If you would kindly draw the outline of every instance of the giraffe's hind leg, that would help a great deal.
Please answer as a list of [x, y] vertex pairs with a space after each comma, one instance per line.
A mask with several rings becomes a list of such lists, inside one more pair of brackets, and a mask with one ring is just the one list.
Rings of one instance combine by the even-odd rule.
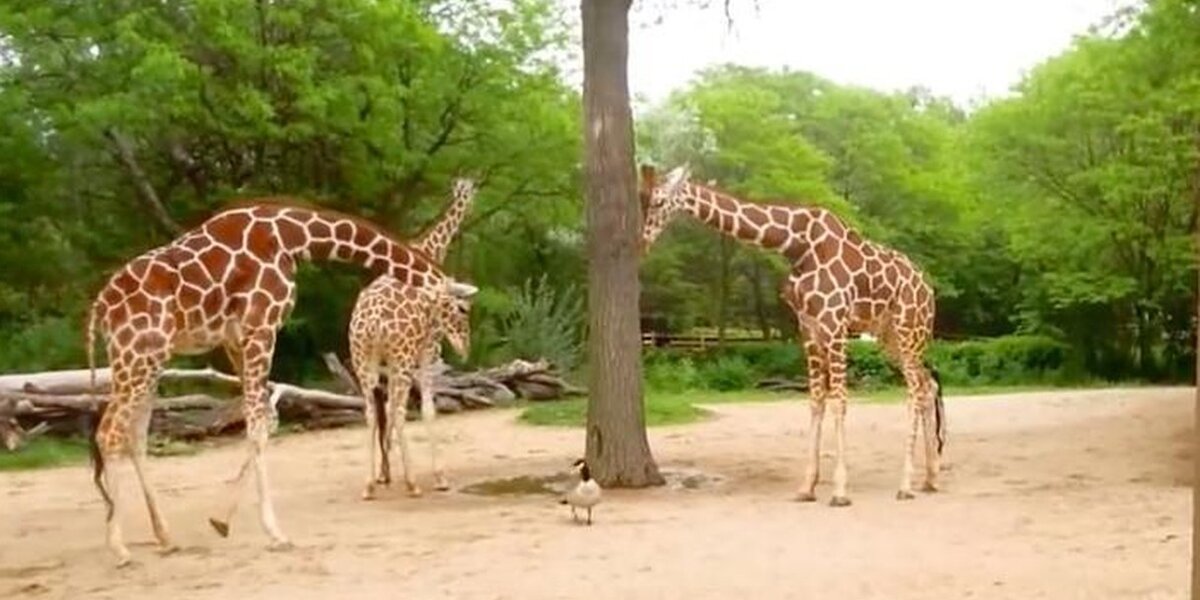
[[828, 375], [828, 362], [823, 348], [813, 340], [813, 333], [805, 333], [806, 339], [805, 345], [809, 384], [810, 412], [809, 443], [804, 478], [796, 498], [800, 502], [812, 502], [816, 500], [815, 489], [819, 479], [821, 436], [825, 410]]
[[421, 402], [421, 413], [423, 425], [429, 440], [433, 473], [435, 482], [434, 489], [440, 491], [448, 491], [451, 487], [450, 482], [446, 476], [440, 454], [438, 432], [435, 427], [435, 423], [437, 410], [433, 393], [432, 380], [427, 371], [423, 373], [419, 387]]
[[143, 332], [134, 336], [134, 344], [144, 351], [139, 355], [118, 355], [117, 360], [111, 361], [113, 386], [112, 398], [101, 419], [96, 434], [96, 471], [109, 507], [107, 519], [107, 542], [110, 549], [117, 557], [119, 567], [130, 564], [131, 556], [124, 542], [120, 519], [124, 504], [124, 495], [120, 489], [120, 478], [117, 471], [123, 458], [129, 458], [133, 465], [146, 502], [154, 534], [162, 550], [169, 551], [174, 549], [165, 520], [159, 511], [157, 497], [145, 474], [143, 462], [150, 415], [152, 408], [152, 392], [167, 355], [166, 338], [157, 332]]
[[401, 459], [406, 487], [410, 496], [420, 496], [422, 492], [416, 481], [411, 462], [411, 455], [409, 447], [408, 433], [405, 426], [406, 422], [408, 395], [412, 381], [411, 376], [407, 373], [393, 371], [388, 378], [388, 419], [391, 423], [392, 431], [401, 454]]

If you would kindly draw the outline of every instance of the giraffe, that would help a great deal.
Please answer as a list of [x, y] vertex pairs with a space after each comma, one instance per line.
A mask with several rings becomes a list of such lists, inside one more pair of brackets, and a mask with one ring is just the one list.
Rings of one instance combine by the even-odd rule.
[[[448, 490], [449, 485], [439, 458], [437, 439], [432, 427], [436, 413], [428, 367], [437, 356], [438, 342], [444, 336], [459, 355], [465, 357], [469, 351], [469, 300], [443, 291], [433, 293], [425, 289], [406, 285], [391, 277], [383, 276], [374, 281], [360, 294], [351, 317], [349, 342], [353, 367], [364, 397], [369, 449], [369, 472], [363, 495], [366, 500], [374, 499], [375, 483], [390, 483], [389, 455], [392, 432], [398, 437], [406, 485], [410, 495], [419, 496], [421, 492], [412, 473], [405, 427], [408, 393], [412, 383], [420, 377], [421, 415], [429, 437], [436, 490]], [[387, 403], [382, 407], [377, 406], [372, 396], [382, 373], [387, 375]], [[380, 470], [377, 478], [375, 454], [377, 440], [381, 450]]]
[[95, 393], [95, 344], [97, 330], [107, 339], [106, 349], [111, 369], [111, 398], [102, 408], [92, 440], [93, 480], [106, 504], [107, 542], [120, 567], [130, 564], [131, 556], [124, 543], [119, 520], [121, 498], [113, 461], [130, 458], [149, 511], [153, 532], [163, 553], [175, 550], [154, 491], [145, 474], [146, 436], [157, 379], [171, 355], [198, 354], [222, 346], [241, 376], [248, 451], [235, 478], [231, 481], [227, 506], [209, 522], [221, 536], [227, 536], [242, 484], [251, 468], [255, 474], [260, 524], [270, 539], [270, 549], [285, 549], [292, 546], [276, 521], [265, 460], [267, 439], [278, 420], [268, 396], [267, 384], [277, 332], [295, 304], [295, 269], [301, 260], [327, 260], [357, 264], [377, 273], [386, 273], [410, 285], [462, 295], [470, 290], [446, 275], [432, 259], [394, 240], [369, 222], [348, 215], [301, 206], [285, 197], [239, 202], [164, 245], [131, 260], [111, 276], [90, 307], [86, 335], [88, 361]]
[[[410, 246], [430, 257], [439, 264], [444, 261], [451, 243], [457, 235], [463, 221], [469, 212], [477, 190], [475, 182], [471, 179], [459, 177], [453, 182], [451, 201], [436, 221], [413, 240], [409, 241]], [[422, 395], [422, 414], [425, 415], [425, 388], [432, 384], [427, 377], [427, 369], [437, 360], [440, 353], [440, 334], [429, 337], [425, 355], [420, 361], [422, 367], [412, 381]], [[389, 298], [398, 293], [394, 288], [398, 284], [388, 285], [370, 285], [362, 291], [356, 305], [356, 313], [358, 306], [368, 306], [376, 302], [390, 302]], [[379, 483], [390, 483], [390, 437], [377, 430], [382, 459]], [[383, 311], [384, 318], [395, 318], [410, 309], [422, 309], [419, 303], [409, 302], [389, 313]], [[448, 489], [449, 483], [439, 474], [436, 489]], [[368, 335], [352, 326], [350, 332], [351, 337]], [[360, 323], [359, 328], [368, 326], [367, 321], [360, 319], [356, 322], [352, 314], [352, 322]], [[363, 388], [363, 393], [373, 397], [367, 391], [375, 388]], [[386, 412], [381, 422], [389, 423]], [[431, 431], [431, 445], [436, 445]], [[434, 450], [436, 461], [436, 446]]]
[[918, 425], [923, 425], [926, 463], [923, 491], [936, 492], [940, 458], [945, 442], [945, 424], [941, 392], [936, 373], [924, 362], [924, 352], [932, 334], [935, 305], [933, 290], [918, 267], [901, 253], [866, 239], [828, 210], [820, 208], [746, 203], [711, 187], [690, 182], [687, 164], [671, 171], [660, 184], [654, 167], [642, 165], [640, 196], [643, 210], [642, 251], [646, 253], [674, 216], [685, 213], [732, 238], [781, 253], [793, 265], [781, 288], [781, 297], [795, 314], [807, 355], [811, 416], [808, 462], [796, 500], [813, 502], [819, 474], [820, 437], [827, 402], [834, 413], [835, 462], [831, 506], [849, 506], [844, 426], [847, 400], [846, 377], [846, 345], [849, 334], [867, 331], [876, 335], [887, 355], [901, 367], [907, 390], [904, 460], [897, 499], [914, 499], [911, 483]]
[[[427, 311], [425, 301], [409, 300], [400, 288], [404, 285], [382, 275], [378, 280], [361, 291], [350, 321], [350, 347], [354, 364], [366, 364], [367, 356], [353, 354], [355, 347], [366, 349], [371, 336], [365, 329], [372, 328], [378, 332], [386, 329], [403, 330], [403, 324], [373, 323], [358, 314], [369, 307], [379, 318], [393, 320], [405, 318], [410, 311]], [[476, 188], [474, 179], [456, 178], [451, 188], [451, 201], [436, 221], [408, 244], [437, 262], [442, 263], [474, 201]], [[450, 330], [434, 331], [430, 337], [422, 330], [418, 334], [427, 341], [423, 356], [416, 360], [420, 367], [410, 379], [409, 385], [415, 384], [421, 395], [421, 415], [428, 429], [436, 416], [431, 395], [426, 392], [431, 383], [426, 376], [428, 368], [437, 360], [440, 353], [440, 343], [444, 334], [469, 335], [469, 323], [459, 323], [455, 320], [446, 320], [445, 325], [451, 326]], [[383, 419], [367, 419], [367, 430], [378, 434], [379, 448], [382, 458], [379, 475], [376, 481], [380, 484], [389, 484], [391, 477], [389, 435], [375, 427], [379, 424], [391, 425], [390, 412], [383, 412]], [[437, 463], [437, 441], [431, 429], [430, 439], [437, 482], [435, 490], [449, 490], [449, 484]], [[369, 388], [362, 388], [367, 402], [372, 403], [374, 384]], [[379, 310], [376, 305], [391, 304], [396, 306], [388, 310]], [[373, 490], [368, 489], [363, 496], [369, 498], [373, 496]], [[455, 350], [465, 358], [464, 350]], [[402, 446], [401, 451], [407, 453], [407, 446]], [[370, 379], [378, 383], [379, 376]], [[451, 346], [455, 346], [455, 341], [451, 339]], [[414, 492], [411, 484], [408, 492]], [[466, 328], [459, 332], [455, 328]], [[372, 470], [374, 461], [372, 448]]]

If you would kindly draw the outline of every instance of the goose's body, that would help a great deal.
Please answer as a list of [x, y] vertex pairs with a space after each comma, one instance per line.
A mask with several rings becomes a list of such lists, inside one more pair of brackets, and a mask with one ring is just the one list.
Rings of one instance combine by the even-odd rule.
[[580, 473], [581, 480], [570, 490], [569, 490], [561, 501], [562, 504], [567, 504], [571, 506], [573, 520], [577, 520], [577, 509], [587, 509], [587, 524], [592, 525], [592, 509], [601, 501], [602, 489], [596, 481], [590, 477], [590, 472], [586, 463], [581, 459], [575, 462], [574, 468]]

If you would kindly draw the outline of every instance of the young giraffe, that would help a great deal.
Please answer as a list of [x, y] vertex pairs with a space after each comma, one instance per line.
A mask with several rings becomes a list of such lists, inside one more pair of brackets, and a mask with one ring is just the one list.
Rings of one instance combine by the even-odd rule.
[[[410, 495], [420, 495], [411, 466], [405, 425], [409, 392], [414, 381], [420, 379], [421, 413], [430, 441], [435, 487], [439, 490], [450, 489], [439, 457], [437, 440], [432, 427], [436, 412], [431, 383], [424, 375], [436, 355], [428, 349], [437, 349], [443, 335], [459, 355], [465, 357], [469, 351], [469, 301], [445, 292], [433, 293], [425, 289], [404, 285], [393, 278], [384, 276], [377, 279], [360, 294], [351, 318], [349, 342], [353, 366], [364, 396], [369, 448], [369, 472], [363, 495], [364, 499], [374, 499], [375, 483], [390, 483], [389, 456], [393, 432], [398, 439], [407, 488]], [[387, 377], [387, 402], [379, 408], [374, 401], [374, 392], [382, 373]], [[377, 441], [381, 451], [380, 469], [376, 470], [375, 450]]]
[[797, 500], [814, 501], [818, 478], [821, 429], [827, 400], [833, 410], [836, 453], [832, 506], [850, 505], [846, 492], [847, 477], [844, 424], [846, 408], [846, 343], [850, 333], [871, 332], [877, 336], [886, 353], [901, 366], [908, 393], [907, 410], [908, 422], [903, 470], [897, 499], [913, 499], [911, 484], [918, 424], [923, 424], [926, 461], [924, 491], [936, 491], [939, 460], [946, 439], [940, 386], [922, 358], [932, 333], [935, 296], [920, 270], [903, 254], [864, 239], [828, 210], [810, 207], [751, 204], [688, 180], [687, 166], [676, 168], [658, 185], [654, 168], [642, 166], [641, 198], [644, 218], [642, 241], [644, 253], [676, 214], [686, 213], [730, 237], [781, 253], [793, 264], [780, 294], [796, 315], [806, 349], [811, 403], [811, 436], [806, 470]]
[[105, 336], [112, 375], [111, 399], [103, 410], [93, 439], [94, 480], [107, 506], [107, 540], [121, 567], [131, 562], [117, 517], [121, 505], [115, 473], [104, 465], [125, 456], [131, 459], [146, 502], [156, 538], [164, 552], [175, 549], [144, 471], [147, 430], [158, 377], [171, 355], [202, 353], [222, 345], [241, 376], [248, 452], [231, 486], [227, 508], [210, 523], [224, 537], [244, 480], [252, 466], [256, 476], [260, 523], [276, 549], [291, 546], [276, 522], [265, 463], [266, 443], [276, 417], [268, 397], [267, 383], [277, 332], [295, 303], [295, 268], [300, 260], [329, 260], [355, 263], [413, 285], [458, 294], [470, 291], [447, 277], [433, 261], [397, 242], [371, 224], [351, 216], [270, 200], [248, 203], [222, 211], [175, 240], [133, 259], [110, 278], [90, 308], [87, 333], [88, 360], [95, 389], [94, 343], [97, 329]]
[[[419, 337], [425, 341], [420, 357], [408, 357], [407, 348], [400, 354], [396, 354], [396, 363], [415, 364], [419, 367], [410, 372], [408, 385], [416, 385], [421, 395], [422, 418], [429, 433], [436, 482], [435, 489], [442, 490], [450, 488], [439, 463], [437, 441], [431, 425], [436, 413], [427, 370], [438, 358], [443, 334], [469, 336], [469, 323], [459, 318], [442, 322], [443, 331], [426, 331], [413, 328], [399, 321], [411, 314], [423, 314], [430, 309], [425, 298], [405, 293], [404, 285], [389, 277], [382, 276], [362, 291], [356, 303], [349, 330], [352, 359], [370, 414], [366, 414], [369, 431], [379, 444], [381, 454], [380, 471], [375, 483], [390, 484], [390, 436], [384, 430], [393, 425], [391, 409], [383, 411], [382, 419], [374, 413], [373, 392], [379, 380], [379, 360], [388, 357], [382, 354], [368, 356], [367, 349], [385, 343], [379, 336], [395, 336], [397, 331], [410, 331], [404, 339]], [[453, 181], [452, 200], [434, 224], [409, 243], [411, 247], [427, 255], [439, 264], [444, 261], [449, 247], [471, 207], [476, 191], [475, 183], [471, 179], [460, 178]], [[450, 336], [451, 345], [465, 358], [465, 342], [460, 348]], [[367, 378], [373, 384], [367, 387], [361, 370], [368, 367], [372, 372]], [[407, 445], [401, 445], [402, 456], [408, 474]], [[411, 479], [406, 475], [410, 493], [420, 493]], [[369, 483], [364, 498], [373, 497], [373, 486]], [[374, 472], [374, 445], [371, 451], [372, 474]], [[373, 317], [368, 318], [360, 311], [370, 311]], [[390, 390], [392, 377], [387, 378]], [[389, 393], [389, 402], [395, 402]]]

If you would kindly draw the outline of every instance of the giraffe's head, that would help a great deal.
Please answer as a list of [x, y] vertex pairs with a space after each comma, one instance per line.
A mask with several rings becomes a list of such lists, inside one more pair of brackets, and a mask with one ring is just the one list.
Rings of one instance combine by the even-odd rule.
[[460, 177], [454, 180], [452, 186], [452, 194], [454, 198], [464, 200], [469, 200], [473, 198], [477, 190], [476, 182], [472, 178]]
[[441, 332], [457, 354], [464, 359], [469, 355], [470, 347], [470, 312], [472, 303], [471, 299], [478, 290], [474, 285], [451, 281], [447, 285], [445, 292], [440, 295], [437, 304], [437, 317]]
[[646, 164], [641, 167], [641, 183], [639, 193], [641, 204], [643, 220], [641, 243], [641, 251], [645, 254], [673, 217], [685, 208], [683, 191], [685, 190], [690, 172], [689, 166], [685, 164], [670, 171], [663, 180], [659, 181], [655, 168]]

